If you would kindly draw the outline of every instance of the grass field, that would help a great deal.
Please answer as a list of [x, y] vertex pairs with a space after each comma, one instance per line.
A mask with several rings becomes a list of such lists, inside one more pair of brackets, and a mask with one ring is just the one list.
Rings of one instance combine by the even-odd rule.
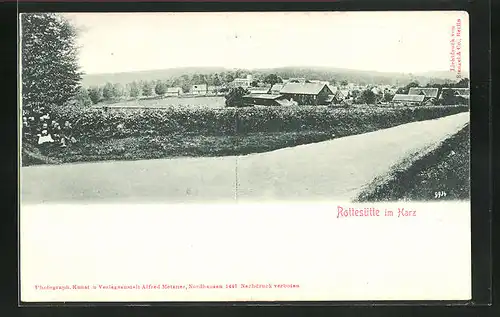
[[397, 166], [387, 175], [383, 176], [384, 181], [376, 181], [358, 196], [358, 201], [393, 201], [397, 200], [416, 201], [443, 200], [470, 200], [470, 132], [469, 123], [463, 129], [423, 156], [411, 162], [404, 162]]
[[158, 107], [158, 108], [174, 106], [204, 106], [210, 108], [221, 108], [225, 106], [225, 98], [222, 96], [202, 96], [198, 97], [167, 97], [160, 99], [150, 99], [136, 100], [126, 101], [115, 103], [108, 105], [111, 107]]

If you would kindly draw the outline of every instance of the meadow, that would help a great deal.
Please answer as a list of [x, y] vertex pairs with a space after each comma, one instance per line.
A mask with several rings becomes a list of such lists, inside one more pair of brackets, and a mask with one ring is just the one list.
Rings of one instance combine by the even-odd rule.
[[209, 108], [221, 108], [225, 106], [225, 98], [222, 96], [190, 96], [188, 97], [170, 97], [146, 99], [134, 100], [122, 101], [115, 103], [110, 104], [107, 106], [113, 107], [124, 108], [133, 107], [156, 108], [160, 108], [176, 106], [180, 106], [184, 107], [189, 106], [196, 106], [194, 107], [203, 106]]

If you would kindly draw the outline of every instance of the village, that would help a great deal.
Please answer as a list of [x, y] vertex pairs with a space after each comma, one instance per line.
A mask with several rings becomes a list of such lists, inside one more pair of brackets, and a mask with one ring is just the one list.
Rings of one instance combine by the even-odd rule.
[[[185, 98], [194, 97], [228, 96], [231, 91], [240, 89], [239, 101], [235, 106], [291, 106], [296, 105], [321, 106], [348, 106], [353, 104], [396, 105], [431, 105], [442, 104], [446, 98], [452, 96], [463, 104], [467, 104], [470, 97], [470, 89], [463, 87], [421, 87], [417, 84], [400, 87], [393, 85], [362, 85], [344, 81], [339, 84], [321, 80], [303, 78], [283, 78], [276, 76], [276, 83], [272, 84], [255, 79], [251, 74], [243, 78], [236, 78], [231, 82], [219, 86], [204, 84], [191, 85], [188, 90], [180, 87], [167, 87], [164, 94], [139, 99], [153, 99], [173, 97], [181, 97]], [[226, 107], [232, 104], [226, 102]]]

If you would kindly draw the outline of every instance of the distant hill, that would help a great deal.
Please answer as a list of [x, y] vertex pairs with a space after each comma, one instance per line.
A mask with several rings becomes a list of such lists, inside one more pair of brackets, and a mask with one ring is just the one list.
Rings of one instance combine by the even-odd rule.
[[[363, 84], [386, 84], [402, 86], [416, 80], [422, 85], [429, 83], [443, 83], [448, 80], [457, 81], [455, 72], [440, 71], [419, 73], [411, 74], [405, 73], [366, 71], [339, 68], [313, 67], [302, 66], [304, 67], [286, 67], [246, 70], [247, 73], [262, 75], [273, 73], [284, 78], [295, 77], [305, 77], [311, 79], [326, 80], [330, 81], [334, 79], [338, 81], [345, 80], [356, 83]], [[103, 85], [107, 82], [125, 84], [135, 81], [146, 80], [144, 81], [159, 80], [164, 80], [185, 75], [202, 74], [221, 73], [231, 71], [234, 69], [219, 67], [185, 67], [169, 69], [127, 72], [107, 74], [92, 74], [84, 75], [82, 84], [86, 87], [97, 85]], [[463, 76], [468, 78], [468, 74], [464, 72]]]
[[184, 75], [201, 74], [205, 74], [228, 71], [226, 68], [220, 67], [184, 67], [182, 68], [177, 68], [157, 70], [136, 71], [130, 72], [113, 73], [93, 74], [88, 74], [83, 76], [82, 84], [86, 87], [97, 85], [105, 85], [107, 82], [124, 84], [142, 80], [146, 81], [167, 79]]

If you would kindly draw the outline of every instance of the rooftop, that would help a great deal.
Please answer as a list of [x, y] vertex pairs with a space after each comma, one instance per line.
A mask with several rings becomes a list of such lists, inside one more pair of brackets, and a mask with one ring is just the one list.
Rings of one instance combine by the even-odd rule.
[[409, 89], [408, 95], [422, 95], [422, 94], [428, 97], [430, 97], [437, 98], [439, 89], [437, 88], [428, 88], [414, 87]]
[[324, 87], [326, 86], [325, 84], [317, 83], [286, 83], [288, 84], [284, 85], [280, 92], [280, 93], [285, 94], [296, 94], [315, 95], [319, 94]]
[[281, 95], [263, 94], [248, 94], [243, 96], [245, 98], [262, 99], [270, 100], [274, 100], [279, 98], [283, 96]]
[[397, 94], [393, 97], [393, 101], [399, 101], [418, 102], [423, 102], [426, 96], [424, 95], [409, 95], [401, 94]]

